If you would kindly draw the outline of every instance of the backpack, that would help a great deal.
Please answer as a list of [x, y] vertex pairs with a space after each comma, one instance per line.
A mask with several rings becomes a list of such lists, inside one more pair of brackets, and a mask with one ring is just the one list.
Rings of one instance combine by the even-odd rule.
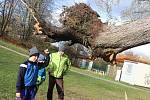
[[38, 70], [38, 75], [36, 84], [39, 85], [40, 85], [45, 81], [46, 77], [45, 63], [44, 63], [46, 60], [46, 57], [42, 54], [40, 54], [38, 60], [39, 61], [45, 61], [42, 63], [39, 63], [38, 65], [39, 69]]
[[38, 75], [36, 84], [39, 85], [40, 85], [45, 81], [46, 77], [46, 72], [45, 68], [42, 68], [38, 70]]

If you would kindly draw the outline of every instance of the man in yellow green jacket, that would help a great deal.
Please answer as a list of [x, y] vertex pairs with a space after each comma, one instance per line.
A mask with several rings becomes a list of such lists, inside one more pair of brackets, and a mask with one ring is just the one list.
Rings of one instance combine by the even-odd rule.
[[51, 53], [50, 56], [50, 62], [48, 68], [47, 67], [49, 74], [49, 82], [47, 96], [47, 100], [52, 100], [53, 93], [53, 89], [56, 83], [56, 87], [58, 94], [58, 99], [60, 100], [64, 100], [64, 94], [63, 81], [63, 77], [67, 72], [71, 65], [71, 63], [69, 57], [65, 54], [64, 53], [64, 48], [65, 47], [61, 46], [59, 47], [59, 51], [54, 53]]

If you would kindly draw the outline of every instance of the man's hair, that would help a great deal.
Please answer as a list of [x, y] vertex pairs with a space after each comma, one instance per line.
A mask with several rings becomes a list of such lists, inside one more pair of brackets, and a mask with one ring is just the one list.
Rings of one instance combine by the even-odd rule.
[[62, 44], [60, 47], [59, 45], [59, 50], [57, 51], [61, 51], [64, 52], [65, 50], [65, 48]]

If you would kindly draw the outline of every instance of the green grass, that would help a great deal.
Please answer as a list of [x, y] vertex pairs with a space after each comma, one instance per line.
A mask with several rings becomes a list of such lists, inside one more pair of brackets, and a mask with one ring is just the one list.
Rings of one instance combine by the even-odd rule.
[[96, 73], [97, 72], [90, 71], [87, 69], [81, 69], [76, 67], [72, 67], [72, 70], [78, 72], [83, 73], [89, 75], [93, 77], [106, 79], [111, 80], [113, 80], [113, 78], [109, 77], [108, 76]]
[[19, 55], [15, 54], [14, 53], [9, 51], [2, 48], [0, 48], [0, 89], [1, 87], [0, 92], [0, 100], [15, 100], [11, 98], [15, 97], [15, 86], [17, 75], [18, 68], [20, 63], [24, 61], [25, 59], [25, 58]]
[[71, 88], [66, 88], [69, 90], [73, 92], [78, 93], [79, 96], [83, 98], [86, 97], [88, 98], [86, 99], [93, 100], [124, 100], [124, 92], [126, 91], [128, 95], [129, 100], [148, 100], [149, 94], [150, 92], [141, 91], [129, 88], [115, 84], [113, 84], [103, 81], [92, 78], [75, 73], [69, 73], [71, 74], [67, 77], [66, 78], [66, 87], [70, 87]]
[[[124, 94], [126, 90], [128, 96], [128, 100], [149, 100], [150, 91], [146, 90], [138, 90], [133, 88], [115, 84], [100, 80], [96, 79], [86, 76], [73, 72], [69, 72], [64, 78], [65, 96], [65, 100], [124, 100]], [[0, 100], [15, 100], [15, 87], [18, 70], [19, 64], [23, 62], [26, 58], [2, 48], [0, 48]], [[46, 100], [47, 87], [48, 81], [48, 77], [45, 82], [41, 85], [37, 95], [36, 98], [36, 100]], [[73, 70], [85, 73], [91, 76], [100, 77], [95, 74], [87, 71], [74, 68], [71, 69]], [[55, 88], [54, 93], [54, 98], [57, 98], [57, 93]], [[13, 48], [18, 49], [18, 47], [12, 46]], [[0, 43], [1, 45], [1, 41]]]
[[12, 45], [12, 44], [0, 39], [0, 45], [10, 48], [16, 51], [24, 54], [28, 54], [28, 50], [21, 48], [16, 45]]

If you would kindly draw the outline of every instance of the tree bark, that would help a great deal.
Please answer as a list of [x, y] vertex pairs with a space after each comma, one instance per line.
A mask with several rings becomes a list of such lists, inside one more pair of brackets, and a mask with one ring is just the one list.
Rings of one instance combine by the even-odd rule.
[[[84, 34], [78, 33], [74, 33], [73, 29], [72, 31], [63, 29], [51, 28], [49, 32], [45, 32], [50, 38], [56, 39], [60, 38], [60, 40], [66, 38], [66, 40], [71, 40], [75, 43], [79, 43], [91, 48], [93, 51], [93, 56], [102, 58], [106, 61], [111, 62], [109, 61], [114, 61], [117, 54], [122, 52], [123, 51], [131, 48], [149, 43], [150, 43], [150, 18], [148, 18], [140, 20], [116, 27], [113, 27], [108, 30], [105, 32], [98, 33], [97, 35], [93, 37], [87, 36]], [[88, 45], [84, 44], [85, 38], [86, 38]], [[44, 31], [48, 30], [45, 28], [44, 28], [43, 27]], [[82, 37], [86, 37], [84, 38]]]
[[109, 30], [105, 32], [99, 33], [98, 36], [96, 36], [92, 41], [94, 42], [91, 42], [93, 46], [95, 46], [99, 48], [107, 49], [110, 48], [114, 49], [116, 53], [119, 53], [125, 50], [138, 46], [143, 45], [149, 43], [150, 43], [150, 18], [146, 18], [146, 19], [139, 20], [134, 22], [132, 22], [128, 24], [116, 27], [114, 27]]

